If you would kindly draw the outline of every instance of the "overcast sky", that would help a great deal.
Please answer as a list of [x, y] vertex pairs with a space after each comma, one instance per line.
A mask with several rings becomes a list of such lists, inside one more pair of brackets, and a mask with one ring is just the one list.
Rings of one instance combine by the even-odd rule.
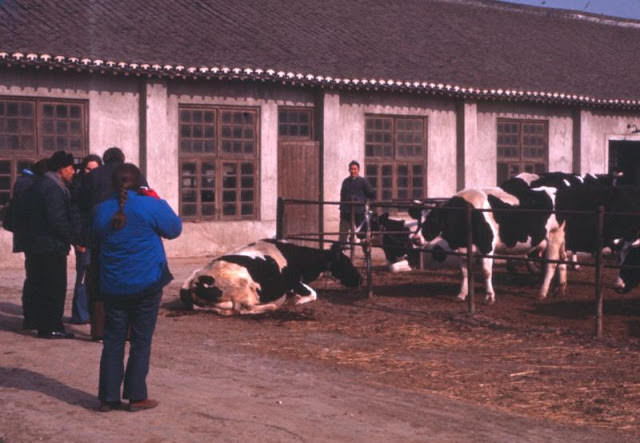
[[640, 0], [501, 0], [507, 2], [554, 8], [560, 8], [592, 13], [603, 14], [613, 16], [631, 18], [640, 20]]

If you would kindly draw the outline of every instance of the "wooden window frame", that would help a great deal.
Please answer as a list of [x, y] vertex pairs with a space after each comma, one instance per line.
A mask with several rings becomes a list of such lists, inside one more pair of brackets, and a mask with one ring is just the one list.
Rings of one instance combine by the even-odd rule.
[[[517, 174], [512, 174], [512, 167], [517, 166], [517, 173], [528, 172], [536, 173], [547, 172], [549, 167], [549, 120], [532, 119], [498, 118], [496, 124], [496, 180], [498, 186], [508, 179]], [[543, 126], [542, 134], [544, 138], [544, 157], [526, 157], [524, 152], [526, 147], [525, 140], [527, 134], [524, 129], [526, 125], [532, 125]], [[500, 141], [501, 136], [508, 136], [509, 134], [500, 132], [500, 124], [510, 124], [518, 126], [516, 148], [520, 155], [516, 158], [512, 156], [505, 156], [500, 154], [500, 150], [514, 146], [510, 144], [501, 144]], [[506, 173], [501, 173], [502, 165], [506, 168]], [[538, 165], [542, 165], [543, 172], [539, 169]]]
[[[45, 150], [43, 146], [43, 106], [47, 104], [79, 105], [81, 109], [80, 119], [81, 125], [79, 136], [82, 144], [81, 149], [73, 151], [66, 149], [67, 152], [71, 152], [76, 158], [82, 158], [88, 154], [89, 136], [89, 101], [85, 99], [72, 99], [52, 97], [4, 96], [0, 97], [0, 102], [14, 102], [31, 103], [33, 107], [33, 127], [32, 131], [33, 147], [28, 149], [12, 149], [0, 147], [0, 162], [9, 162], [9, 173], [1, 175], [9, 178], [9, 194], [12, 194], [14, 185], [22, 170], [25, 163], [34, 163], [40, 159], [48, 157], [58, 149]], [[7, 190], [1, 188], [0, 194], [6, 195]], [[4, 206], [2, 202], [5, 198], [1, 196], [0, 207]]]
[[[260, 111], [259, 107], [198, 104], [178, 104], [178, 147], [179, 205], [181, 217], [186, 221], [224, 221], [259, 220], [260, 216]], [[214, 144], [212, 152], [182, 152], [182, 137], [181, 114], [183, 110], [191, 111], [196, 110], [213, 111], [215, 120], [214, 131]], [[224, 207], [223, 194], [224, 190], [224, 163], [235, 163], [239, 165], [250, 162], [253, 166], [253, 198], [252, 203], [254, 211], [250, 214], [242, 214], [242, 181], [240, 177], [236, 189], [236, 203], [237, 213], [233, 215], [224, 215]], [[222, 144], [224, 140], [229, 140], [229, 137], [223, 137], [222, 132], [223, 123], [222, 116], [224, 112], [250, 112], [253, 116], [253, 122], [251, 126], [253, 133], [254, 152], [223, 152]], [[183, 209], [185, 204], [192, 203], [183, 201], [184, 182], [183, 167], [184, 163], [196, 163], [196, 203], [195, 215], [185, 215]], [[203, 176], [201, 166], [203, 162], [211, 162], [214, 166], [214, 211], [213, 215], [203, 215], [202, 186]], [[246, 142], [246, 138], [237, 139]]]
[[[315, 131], [314, 124], [314, 108], [310, 107], [302, 107], [280, 106], [278, 109], [278, 136], [279, 140], [314, 140], [314, 135]], [[281, 125], [284, 123], [280, 121], [281, 112], [295, 112], [304, 113], [308, 115], [308, 124], [309, 128], [308, 135], [303, 136], [299, 135], [294, 136], [287, 134], [281, 134]]]
[[[391, 166], [391, 201], [406, 201], [426, 197], [427, 193], [428, 140], [428, 117], [416, 115], [365, 114], [365, 162], [363, 175], [370, 178], [366, 171], [372, 167], [377, 167], [377, 176], [373, 183], [376, 193], [376, 200], [390, 200], [383, 197], [384, 189], [378, 184], [382, 179], [383, 168]], [[367, 155], [367, 122], [371, 119], [388, 119], [391, 123], [391, 151], [389, 156]], [[399, 155], [398, 124], [401, 120], [420, 120], [422, 124], [422, 156], [407, 156], [403, 157]], [[408, 194], [406, 198], [399, 197], [398, 193], [401, 188], [398, 183], [400, 176], [398, 172], [401, 166], [407, 166], [409, 171], [407, 178], [409, 182], [407, 188]], [[417, 188], [411, 182], [416, 178], [413, 174], [413, 166], [420, 166], [422, 170], [422, 183], [420, 196], [410, 193]]]

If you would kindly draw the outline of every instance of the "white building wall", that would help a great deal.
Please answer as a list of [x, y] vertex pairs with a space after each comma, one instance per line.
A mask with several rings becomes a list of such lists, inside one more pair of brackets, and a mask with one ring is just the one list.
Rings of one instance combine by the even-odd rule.
[[572, 172], [573, 152], [573, 120], [570, 108], [551, 107], [519, 104], [485, 103], [479, 103], [477, 109], [478, 128], [477, 149], [466, 153], [471, 157], [466, 159], [466, 187], [477, 187], [496, 186], [497, 176], [497, 120], [501, 118], [547, 120], [549, 132], [549, 171], [555, 171]]
[[[457, 192], [457, 121], [460, 109], [453, 100], [438, 97], [398, 94], [325, 91], [255, 83], [201, 82], [134, 78], [22, 70], [2, 70], [0, 74], [0, 95], [79, 99], [88, 100], [90, 152], [100, 154], [109, 146], [120, 146], [129, 161], [139, 164], [139, 117], [146, 114], [147, 176], [150, 184], [177, 212], [179, 199], [178, 114], [179, 104], [227, 105], [255, 107], [259, 112], [259, 132], [260, 204], [258, 221], [185, 222], [183, 234], [179, 239], [165, 243], [169, 256], [215, 255], [257, 239], [275, 236], [277, 186], [278, 106], [313, 106], [320, 103], [323, 120], [321, 127], [323, 143], [323, 200], [338, 201], [341, 181], [347, 176], [347, 163], [354, 158], [365, 165], [364, 150], [365, 114], [426, 116], [428, 120], [427, 185], [428, 197], [445, 197]], [[633, 114], [586, 110], [576, 113], [580, 121], [575, 123], [572, 109], [554, 106], [472, 102], [463, 104], [464, 122], [464, 178], [466, 186], [494, 186], [496, 182], [497, 118], [540, 119], [549, 121], [549, 168], [555, 171], [606, 172], [608, 167], [608, 141], [613, 140], [640, 140], [640, 134], [630, 135], [627, 124], [640, 125], [640, 113]], [[11, 234], [0, 229], [0, 267], [22, 263], [22, 254], [11, 254]], [[325, 209], [324, 231], [338, 231], [338, 211], [336, 205]], [[582, 128], [579, 138], [581, 148], [579, 169], [573, 166], [573, 126]], [[146, 113], [140, 113], [139, 89], [146, 94]]]
[[[73, 99], [88, 100], [89, 140], [89, 152], [102, 155], [105, 149], [111, 146], [118, 146], [123, 150], [128, 161], [138, 162], [139, 135], [138, 130], [138, 91], [136, 81], [129, 78], [110, 76], [89, 76], [72, 73], [62, 75], [47, 71], [35, 71], [21, 70], [0, 70], [0, 96], [43, 97], [54, 99]], [[0, 266], [16, 266], [22, 264], [24, 254], [12, 254], [12, 234], [0, 228]], [[73, 253], [69, 257], [73, 261]]]
[[[190, 104], [253, 107], [257, 108], [259, 113], [259, 185], [260, 203], [258, 220], [244, 221], [229, 221], [183, 222], [183, 234], [177, 239], [164, 243], [169, 256], [184, 256], [217, 255], [261, 238], [274, 237], [276, 229], [277, 176], [278, 168], [277, 160], [278, 126], [278, 106], [313, 106], [313, 95], [310, 91], [278, 87], [261, 87], [251, 83], [240, 84], [204, 82], [198, 83], [186, 82], [169, 84], [167, 103], [167, 118], [165, 122], [157, 121], [153, 125], [164, 125], [169, 129], [165, 131], [164, 143], [171, 151], [172, 161], [158, 163], [149, 156], [148, 169], [157, 168], [156, 173], [161, 177], [175, 177], [175, 184], [171, 184], [163, 197], [168, 198], [171, 205], [177, 210], [179, 200], [178, 139], [178, 105]], [[148, 151], [152, 148], [148, 142]]]
[[[361, 165], [361, 175], [364, 175], [365, 155], [365, 116], [369, 114], [427, 117], [427, 168], [426, 175], [428, 196], [437, 197], [454, 193], [456, 185], [456, 145], [455, 132], [456, 118], [454, 102], [432, 97], [406, 95], [372, 94], [325, 92], [324, 97], [324, 201], [338, 201], [342, 181], [348, 174], [348, 163], [355, 158]], [[325, 232], [338, 232], [339, 214], [337, 205], [325, 208]]]
[[580, 137], [581, 143], [581, 161], [580, 170], [581, 174], [590, 173], [608, 173], [609, 161], [609, 141], [618, 140], [640, 141], [640, 133], [633, 134], [630, 125], [640, 128], [640, 113], [630, 114], [622, 114], [610, 113], [594, 110], [582, 110], [580, 114], [582, 132]]

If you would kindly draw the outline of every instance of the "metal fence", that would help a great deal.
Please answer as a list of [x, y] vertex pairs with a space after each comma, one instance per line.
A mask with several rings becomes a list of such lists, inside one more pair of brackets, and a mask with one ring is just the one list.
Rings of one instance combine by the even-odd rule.
[[[366, 287], [367, 297], [373, 297], [372, 280], [372, 266], [371, 247], [380, 247], [372, 242], [373, 235], [407, 234], [407, 231], [372, 231], [369, 214], [379, 209], [391, 209], [406, 210], [412, 207], [428, 209], [436, 208], [449, 199], [428, 199], [417, 205], [411, 202], [393, 201], [380, 201], [366, 202], [364, 206], [365, 214], [364, 231], [357, 232], [358, 242], [355, 238], [356, 232], [352, 231], [346, 242], [326, 239], [327, 236], [338, 236], [340, 232], [307, 232], [287, 234], [284, 231], [287, 205], [340, 205], [338, 201], [317, 201], [277, 198], [276, 239], [285, 239], [318, 242], [321, 248], [327, 243], [341, 243], [350, 248], [352, 260], [355, 246], [359, 243], [364, 252], [366, 273]], [[476, 312], [474, 295], [473, 266], [474, 257], [516, 260], [525, 262], [554, 263], [568, 265], [574, 263], [567, 260], [555, 260], [527, 258], [509, 255], [473, 253], [472, 218], [473, 211], [486, 212], [526, 212], [530, 213], [541, 212], [556, 215], [559, 211], [552, 210], [541, 210], [514, 208], [510, 209], [477, 209], [470, 206], [463, 208], [446, 208], [452, 211], [463, 211], [467, 226], [466, 253], [448, 252], [449, 255], [463, 256], [466, 261], [468, 285], [467, 306], [469, 314]], [[583, 215], [596, 218], [594, 237], [595, 241], [594, 256], [594, 263], [584, 263], [580, 265], [595, 268], [594, 287], [595, 309], [595, 334], [599, 339], [603, 333], [603, 296], [602, 273], [603, 267], [621, 269], [622, 265], [604, 265], [602, 250], [604, 246], [603, 234], [605, 211], [601, 205], [594, 211], [560, 211], [564, 215]], [[640, 215], [636, 213], [608, 212], [609, 215], [625, 215], [636, 216]], [[416, 247], [417, 252], [433, 254], [433, 252], [421, 247]], [[352, 228], [355, 228], [355, 217], [352, 210], [351, 221]], [[345, 202], [349, 204], [363, 205], [361, 202]], [[624, 266], [636, 269], [640, 272], [640, 266]]]

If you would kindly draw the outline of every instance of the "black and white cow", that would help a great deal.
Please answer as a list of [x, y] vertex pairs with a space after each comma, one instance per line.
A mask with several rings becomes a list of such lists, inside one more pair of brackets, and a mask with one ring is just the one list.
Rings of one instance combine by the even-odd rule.
[[317, 278], [323, 272], [328, 271], [344, 285], [348, 287], [358, 287], [361, 282], [361, 275], [341, 249], [340, 244], [334, 244], [331, 249], [325, 250], [295, 245], [287, 242], [266, 239], [261, 240], [219, 257], [213, 259], [205, 266], [195, 271], [184, 283], [180, 291], [180, 298], [187, 307], [213, 310], [222, 315], [249, 314], [258, 314], [278, 309], [287, 304], [298, 305], [316, 300], [317, 294], [308, 284]]
[[636, 245], [631, 247], [630, 247], [623, 252], [623, 256], [622, 267], [619, 272], [617, 285], [615, 290], [620, 293], [627, 293], [640, 284], [640, 245]]
[[382, 248], [389, 265], [390, 272], [405, 272], [416, 268], [419, 263], [419, 253], [412, 241], [412, 236], [419, 228], [418, 222], [413, 219], [406, 219], [390, 218], [388, 212], [379, 216], [373, 215], [371, 218], [372, 224], [372, 230], [381, 232], [382, 240]]
[[[558, 211], [557, 220], [565, 222], [566, 248], [570, 253], [574, 267], [578, 269], [576, 252], [595, 253], [597, 221], [595, 214], [599, 206], [603, 206], [606, 214], [603, 225], [603, 245], [613, 251], [618, 251], [618, 263], [628, 262], [626, 254], [640, 243], [640, 216], [629, 215], [640, 211], [640, 190], [634, 187], [615, 185], [620, 176], [613, 174], [587, 174], [581, 177], [574, 174], [558, 172], [542, 174], [536, 178], [535, 174], [522, 174], [506, 182], [503, 187], [517, 195], [516, 189], [522, 186], [522, 182], [526, 182], [530, 187], [540, 186], [556, 188], [555, 210]], [[619, 290], [625, 290], [625, 283], [621, 274], [616, 283]], [[630, 270], [625, 275], [631, 279]]]
[[[525, 197], [522, 202], [515, 196], [499, 188], [486, 188], [484, 189], [468, 189], [461, 191], [441, 206], [427, 211], [422, 224], [422, 233], [427, 251], [436, 247], [445, 253], [450, 250], [466, 254], [467, 244], [467, 232], [466, 211], [467, 207], [472, 207], [472, 234], [474, 251], [487, 255], [499, 253], [519, 254], [528, 253], [537, 247], [545, 251], [545, 257], [550, 260], [561, 260], [564, 249], [564, 225], [559, 225], [551, 212], [556, 189], [541, 189], [522, 193]], [[546, 298], [557, 267], [560, 290], [563, 294], [566, 290], [566, 267], [546, 262], [545, 267], [545, 274], [538, 298]], [[483, 256], [482, 264], [485, 281], [485, 301], [490, 304], [495, 302], [495, 293], [492, 283], [493, 258]], [[468, 296], [467, 268], [465, 260], [460, 260], [462, 279], [458, 299], [463, 300]], [[545, 212], [535, 214], [523, 212], [504, 211], [514, 209], [539, 209]], [[494, 211], [480, 211], [480, 209], [490, 209]]]

